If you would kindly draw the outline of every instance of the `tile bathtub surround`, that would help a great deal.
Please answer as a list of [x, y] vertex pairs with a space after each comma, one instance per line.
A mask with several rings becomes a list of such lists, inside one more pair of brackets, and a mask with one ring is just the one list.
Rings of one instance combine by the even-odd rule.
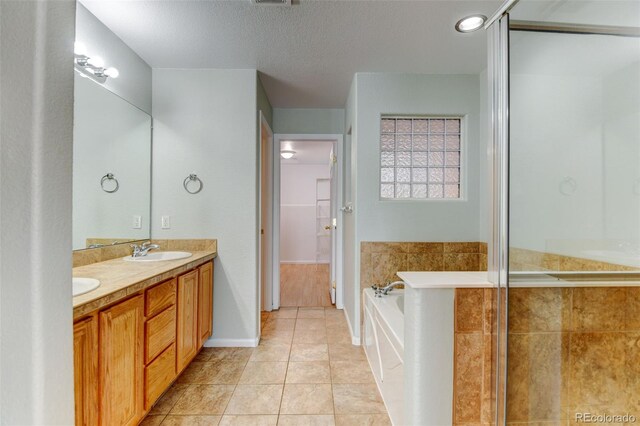
[[[312, 425], [322, 426], [345, 425], [391, 425], [362, 348], [340, 341], [331, 343], [330, 334], [348, 334], [343, 311], [332, 308], [288, 308], [262, 314], [262, 339], [258, 348], [203, 348], [196, 358], [152, 409], [141, 425]], [[312, 343], [296, 343], [295, 335], [297, 331], [321, 336]]]
[[487, 258], [487, 244], [480, 242], [361, 242], [360, 254], [361, 258], [361, 289], [367, 288], [374, 284], [378, 285], [400, 279], [395, 275], [399, 271], [477, 271], [486, 270]]
[[495, 313], [495, 302], [496, 290], [487, 288], [469, 289], [455, 289], [454, 316], [454, 374], [453, 425], [470, 425], [489, 424], [494, 422], [494, 409], [495, 405], [494, 388], [495, 372], [493, 346], [495, 342], [495, 335], [491, 333], [495, 328], [493, 324]]
[[[127, 256], [131, 254], [130, 243], [122, 243], [124, 244], [111, 245], [99, 248], [79, 250], [73, 251], [73, 268]], [[166, 251], [217, 251], [217, 240], [213, 239], [176, 239], [168, 240], [151, 240], [152, 243], [160, 245], [160, 249]]]
[[597, 288], [524, 288], [511, 289], [509, 295], [509, 353], [507, 398], [509, 402], [507, 409], [507, 421], [512, 422], [538, 424], [542, 422], [575, 424], [575, 413], [623, 414], [628, 413], [640, 418], [640, 305], [640, 287], [601, 287]]
[[567, 256], [525, 249], [511, 247], [509, 250], [509, 262], [510, 270], [515, 271], [636, 271], [640, 269], [628, 266], [581, 258]]

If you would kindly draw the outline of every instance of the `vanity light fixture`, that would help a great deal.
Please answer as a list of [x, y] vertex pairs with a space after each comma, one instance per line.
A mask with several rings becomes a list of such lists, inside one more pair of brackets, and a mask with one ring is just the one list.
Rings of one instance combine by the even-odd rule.
[[81, 42], [76, 41], [74, 44], [74, 62], [76, 69], [86, 76], [95, 77], [99, 82], [104, 83], [108, 77], [115, 78], [119, 77], [119, 72], [116, 68], [112, 67], [105, 68], [104, 60], [99, 56], [88, 56], [87, 49], [85, 45]]
[[297, 152], [290, 150], [282, 150], [281, 153], [282, 158], [287, 159], [291, 159], [294, 155]]
[[470, 33], [482, 28], [487, 18], [486, 16], [479, 14], [474, 14], [461, 19], [456, 23], [455, 28], [458, 32], [465, 33]]

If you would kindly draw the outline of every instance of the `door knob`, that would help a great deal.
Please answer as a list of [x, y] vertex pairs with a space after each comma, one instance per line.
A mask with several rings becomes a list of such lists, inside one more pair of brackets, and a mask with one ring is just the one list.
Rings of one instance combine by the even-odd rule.
[[325, 226], [324, 227], [325, 230], [330, 230], [331, 228], [331, 226], [329, 225], [327, 225]]

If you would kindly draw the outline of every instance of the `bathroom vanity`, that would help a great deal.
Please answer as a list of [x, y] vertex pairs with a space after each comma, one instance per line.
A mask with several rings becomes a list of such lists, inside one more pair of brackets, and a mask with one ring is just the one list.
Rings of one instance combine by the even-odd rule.
[[91, 277], [99, 280], [101, 285], [93, 291], [74, 297], [74, 354], [76, 425], [137, 425], [157, 400], [193, 359], [212, 333], [213, 321], [213, 260], [218, 253], [215, 243], [211, 248], [191, 251], [191, 256], [183, 259], [154, 262], [133, 262], [118, 258], [73, 268], [74, 276]]

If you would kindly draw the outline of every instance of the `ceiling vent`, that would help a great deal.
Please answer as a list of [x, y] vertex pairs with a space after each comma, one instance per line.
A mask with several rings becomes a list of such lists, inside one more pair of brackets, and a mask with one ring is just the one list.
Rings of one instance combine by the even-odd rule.
[[280, 6], [291, 6], [292, 3], [291, 0], [250, 0], [252, 4], [259, 5]]

